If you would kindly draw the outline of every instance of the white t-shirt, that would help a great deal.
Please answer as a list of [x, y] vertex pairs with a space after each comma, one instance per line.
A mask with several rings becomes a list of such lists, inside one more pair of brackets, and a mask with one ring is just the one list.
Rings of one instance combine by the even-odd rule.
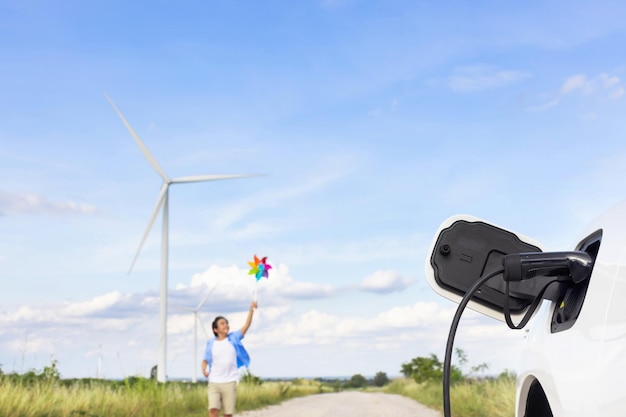
[[239, 381], [239, 374], [237, 364], [236, 352], [234, 347], [226, 338], [220, 341], [216, 340], [213, 344], [212, 351], [212, 365], [209, 376], [209, 382], [220, 383]]

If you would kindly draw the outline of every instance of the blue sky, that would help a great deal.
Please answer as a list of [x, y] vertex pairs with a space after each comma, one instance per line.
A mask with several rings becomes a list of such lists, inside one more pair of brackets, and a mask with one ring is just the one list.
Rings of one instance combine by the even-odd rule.
[[[98, 354], [103, 356], [105, 377], [145, 375], [156, 361], [160, 240], [160, 220], [155, 225], [131, 275], [127, 273], [162, 184], [103, 95], [109, 94], [169, 176], [252, 173], [265, 177], [172, 186], [170, 193], [170, 304], [194, 306], [215, 287], [202, 312], [207, 325], [215, 314], [227, 314], [235, 327], [242, 322], [253, 291], [246, 264], [256, 252], [276, 267], [259, 289], [259, 312], [246, 340], [252, 359], [251, 372], [266, 377], [399, 373], [401, 363], [419, 355], [442, 354], [454, 305], [433, 293], [423, 279], [428, 247], [440, 223], [453, 214], [468, 213], [537, 239], [551, 250], [571, 250], [585, 224], [624, 196], [621, 185], [626, 174], [626, 56], [626, 7], [620, 2], [559, 1], [514, 3], [497, 1], [421, 3], [398, 1], [321, 0], [296, 2], [187, 1], [181, 2], [0, 2], [0, 280], [0, 367], [6, 371], [43, 367], [56, 357], [63, 377], [95, 376]], [[524, 335], [490, 319], [467, 314], [457, 340], [474, 364], [488, 362], [493, 373], [511, 367]], [[193, 316], [170, 310], [168, 372], [171, 378], [192, 375]]]

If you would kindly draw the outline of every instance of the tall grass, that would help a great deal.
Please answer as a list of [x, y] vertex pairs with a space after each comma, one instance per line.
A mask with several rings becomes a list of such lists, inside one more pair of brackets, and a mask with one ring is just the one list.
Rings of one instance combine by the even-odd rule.
[[[452, 417], [515, 417], [515, 390], [516, 384], [514, 378], [499, 378], [479, 381], [470, 381], [462, 382], [452, 385], [450, 393]], [[430, 382], [418, 383], [409, 379], [396, 379], [384, 388], [383, 392], [398, 394], [409, 397], [431, 408], [443, 411], [442, 387], [440, 382]]]
[[[9, 377], [0, 375], [0, 416], [11, 417], [120, 417], [132, 416], [143, 417], [172, 417], [176, 416], [205, 417], [207, 413], [207, 385], [173, 382], [162, 384], [143, 378], [131, 378], [121, 381], [81, 380], [76, 381], [47, 378], [34, 379]], [[457, 417], [514, 417], [515, 378], [506, 377], [493, 380], [469, 381], [454, 384], [451, 388], [452, 416]], [[237, 412], [261, 408], [299, 396], [336, 391], [338, 386], [309, 380], [294, 380], [290, 382], [264, 382], [257, 378], [249, 377], [237, 386]], [[407, 396], [433, 409], [442, 410], [442, 388], [439, 382], [416, 383], [413, 379], [396, 379], [384, 388], [368, 389]]]
[[[38, 381], [28, 384], [0, 377], [0, 416], [12, 417], [124, 417], [128, 416], [149, 417], [199, 416], [207, 417], [207, 388], [205, 384], [194, 384], [174, 383], [160, 384], [144, 379], [135, 380], [131, 382], [117, 383], [94, 381], [83, 383], [64, 384], [63, 381]], [[254, 409], [281, 402], [288, 398], [330, 391], [317, 382], [295, 385], [289, 383], [265, 382], [257, 385], [241, 383], [237, 387], [238, 395], [237, 407], [239, 411]]]
[[187, 387], [179, 385], [159, 385], [150, 382], [125, 386], [118, 386], [107, 384], [75, 384], [68, 387], [58, 383], [40, 381], [27, 385], [9, 381], [0, 385], [0, 415], [8, 417], [72, 417], [137, 416], [141, 417], [155, 416], [164, 417], [178, 415], [183, 412], [192, 414], [196, 411], [204, 410], [201, 415], [206, 415], [206, 393], [198, 387]]

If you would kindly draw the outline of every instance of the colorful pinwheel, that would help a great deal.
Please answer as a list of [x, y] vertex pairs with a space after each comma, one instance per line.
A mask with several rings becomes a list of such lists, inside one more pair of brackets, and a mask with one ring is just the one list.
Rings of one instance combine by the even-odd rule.
[[257, 301], [258, 283], [261, 278], [264, 277], [268, 279], [269, 275], [269, 271], [272, 267], [266, 261], [268, 257], [264, 257], [260, 259], [254, 254], [254, 261], [249, 261], [248, 263], [251, 268], [248, 275], [255, 275], [256, 279], [254, 293], [254, 301]]
[[264, 257], [260, 259], [254, 254], [254, 261], [249, 261], [248, 263], [251, 268], [248, 275], [255, 275], [257, 282], [264, 276], [267, 280], [269, 276], [269, 271], [272, 267], [266, 261], [268, 257]]

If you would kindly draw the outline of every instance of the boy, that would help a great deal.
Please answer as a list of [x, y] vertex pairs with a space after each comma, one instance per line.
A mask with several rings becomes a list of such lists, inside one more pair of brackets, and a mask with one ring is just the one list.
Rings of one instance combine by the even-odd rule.
[[253, 301], [250, 307], [246, 322], [241, 329], [230, 333], [229, 323], [223, 316], [216, 317], [211, 325], [215, 338], [207, 341], [202, 366], [202, 374], [209, 379], [208, 389], [209, 417], [218, 417], [220, 408], [222, 408], [224, 417], [232, 417], [235, 411], [236, 397], [236, 385], [239, 378], [238, 368], [242, 366], [248, 367], [250, 362], [249, 356], [241, 342], [251, 324], [254, 311], [257, 307], [257, 302]]

